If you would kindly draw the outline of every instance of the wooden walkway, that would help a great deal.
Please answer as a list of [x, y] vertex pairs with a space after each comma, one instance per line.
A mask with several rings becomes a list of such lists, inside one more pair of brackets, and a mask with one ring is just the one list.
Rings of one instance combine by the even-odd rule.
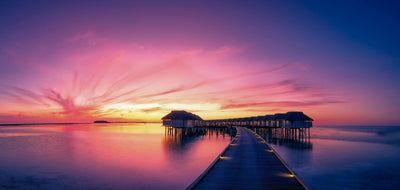
[[239, 127], [237, 136], [230, 146], [222, 154], [220, 158], [201, 176], [187, 189], [271, 189], [307, 189], [293, 174], [260, 137], [247, 129]]

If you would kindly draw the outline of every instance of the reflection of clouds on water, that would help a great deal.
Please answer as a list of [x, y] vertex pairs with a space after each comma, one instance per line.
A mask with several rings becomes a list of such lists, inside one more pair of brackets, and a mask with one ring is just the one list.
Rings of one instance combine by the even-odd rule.
[[330, 129], [340, 131], [356, 132], [367, 133], [374, 133], [377, 135], [382, 135], [391, 134], [400, 133], [400, 126], [320, 126], [315, 128], [328, 129]]
[[220, 132], [218, 136], [214, 133], [207, 136], [185, 136], [182, 144], [170, 147], [165, 142], [164, 128], [157, 124], [93, 124], [57, 125], [0, 126], [0, 135], [5, 137], [0, 139], [0, 189], [184, 189], [203, 172], [216, 157], [230, 142], [229, 134], [224, 139]]
[[0, 127], [0, 137], [17, 137], [32, 136], [36, 136], [45, 135], [52, 132], [44, 129], [36, 128], [35, 129], [28, 127]]
[[183, 128], [165, 127], [165, 134], [164, 145], [168, 148], [172, 150], [185, 150], [187, 146], [189, 146], [197, 140], [205, 138], [214, 139], [218, 139], [221, 135], [223, 139], [231, 140], [229, 139], [233, 138], [236, 134], [236, 129], [234, 128]]
[[44, 133], [0, 133], [0, 137], [10, 137], [25, 136], [35, 136], [44, 135]]
[[400, 146], [400, 127], [394, 126], [340, 126], [336, 127], [330, 126], [326, 126], [322, 127], [316, 127], [312, 128], [312, 139], [325, 139], [345, 141], [362, 142], [379, 143]]
[[[282, 146], [278, 144], [272, 145], [275, 150], [306, 184], [311, 189], [398, 189], [400, 186], [400, 179], [397, 173], [400, 169], [398, 161], [400, 158], [400, 142], [399, 134], [400, 128], [395, 127], [357, 126], [342, 126], [340, 127], [313, 127], [311, 133], [311, 140], [313, 144], [313, 149], [304, 150], [291, 148], [286, 146]], [[384, 133], [384, 135], [379, 135], [379, 133]]]

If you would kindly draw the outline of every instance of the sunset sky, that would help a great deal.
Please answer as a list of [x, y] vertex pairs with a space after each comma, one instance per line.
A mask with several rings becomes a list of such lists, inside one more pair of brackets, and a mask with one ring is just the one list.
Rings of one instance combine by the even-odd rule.
[[389, 125], [400, 125], [400, 5], [394, 1], [177, 1], [118, 1], [0, 1], [0, 123], [73, 122], [91, 122], [97, 119], [105, 119], [111, 121], [160, 121], [161, 117], [175, 109], [193, 112], [205, 119], [230, 118], [263, 115], [291, 111], [302, 111], [315, 120], [314, 124]]

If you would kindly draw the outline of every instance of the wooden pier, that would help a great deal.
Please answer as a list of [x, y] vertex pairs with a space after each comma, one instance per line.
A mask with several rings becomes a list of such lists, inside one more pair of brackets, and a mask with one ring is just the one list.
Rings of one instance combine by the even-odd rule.
[[238, 127], [237, 135], [229, 146], [200, 177], [187, 188], [190, 189], [307, 189], [307, 188], [268, 145], [263, 139], [254, 132], [246, 128]]
[[204, 120], [197, 115], [183, 110], [176, 110], [171, 112], [162, 118], [163, 124], [166, 128], [166, 134], [180, 134], [191, 135], [202, 131], [202, 128], [237, 128], [237, 135], [227, 148], [213, 162], [187, 189], [308, 189], [295, 174], [273, 150], [262, 137], [264, 137], [268, 142], [285, 143], [292, 143], [301, 142], [301, 148], [312, 148], [310, 141], [310, 130], [313, 120], [302, 112], [294, 111], [283, 113], [277, 113], [273, 115], [267, 115], [251, 117], [211, 120]]

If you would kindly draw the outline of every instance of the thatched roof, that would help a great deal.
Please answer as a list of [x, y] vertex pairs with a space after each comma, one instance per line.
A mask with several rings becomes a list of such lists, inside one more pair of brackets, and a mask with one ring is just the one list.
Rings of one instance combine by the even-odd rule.
[[255, 122], [256, 121], [260, 121], [264, 120], [264, 117], [266, 116], [258, 116], [254, 117]]
[[271, 120], [285, 120], [286, 114], [282, 113], [276, 113], [278, 114], [274, 114], [271, 118]]
[[243, 118], [245, 122], [246, 121], [250, 121], [254, 118], [250, 117], [245, 117], [247, 118]]
[[315, 121], [309, 117], [302, 112], [287, 112], [286, 115], [285, 120], [292, 121]]
[[[291, 112], [283, 113], [279, 113], [272, 115], [259, 116], [229, 119], [211, 120], [207, 120], [211, 122], [215, 122], [222, 121], [220, 122], [229, 121], [237, 121], [241, 122], [244, 121], [265, 121], [278, 120], [299, 121], [315, 121], [309, 117], [302, 112], [297, 112], [293, 111]], [[202, 118], [195, 114], [182, 110], [174, 110], [162, 118], [162, 120], [169, 119], [174, 120], [172, 119], [187, 120], [203, 120]]]
[[195, 114], [190, 113], [183, 110], [175, 110], [173, 111], [172, 111], [168, 114], [162, 118], [162, 120], [167, 119], [171, 119], [188, 120], [203, 120], [202, 118]]
[[263, 120], [269, 120], [267, 121], [272, 120], [273, 120], [274, 116], [272, 115], [265, 115], [263, 118]]

